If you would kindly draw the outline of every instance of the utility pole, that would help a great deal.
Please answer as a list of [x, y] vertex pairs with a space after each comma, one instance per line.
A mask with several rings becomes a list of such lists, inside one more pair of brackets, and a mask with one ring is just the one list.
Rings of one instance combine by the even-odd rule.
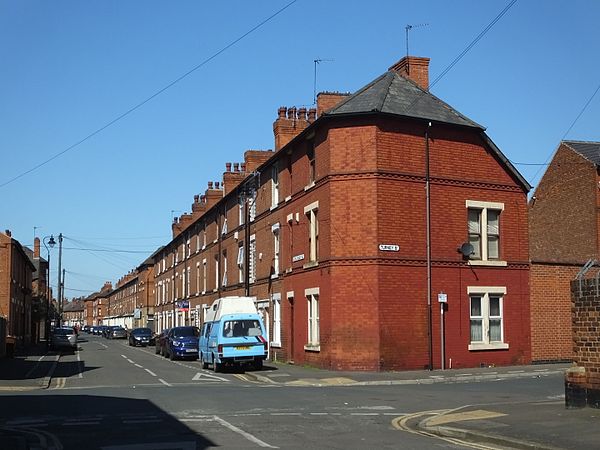
[[58, 326], [62, 326], [62, 315], [63, 311], [62, 310], [63, 306], [62, 301], [63, 303], [63, 283], [61, 278], [62, 270], [61, 266], [62, 262], [62, 246], [63, 236], [61, 232], [58, 237], [59, 245], [58, 269], [58, 305], [59, 313], [58, 322]]

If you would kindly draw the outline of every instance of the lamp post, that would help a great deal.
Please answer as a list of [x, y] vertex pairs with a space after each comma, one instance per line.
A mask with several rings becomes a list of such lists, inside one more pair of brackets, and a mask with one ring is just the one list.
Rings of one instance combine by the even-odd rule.
[[63, 299], [63, 285], [61, 276], [62, 250], [62, 245], [63, 237], [62, 233], [59, 233], [58, 238], [59, 245], [58, 268], [58, 304], [59, 312], [58, 325], [62, 327]]
[[50, 304], [52, 293], [51, 295], [50, 276], [50, 249], [47, 247], [53, 248], [56, 243], [52, 234], [43, 238], [42, 242], [47, 251], [48, 264], [47, 267], [47, 276], [46, 281], [47, 285], [46, 314], [45, 337], [47, 345], [49, 345], [50, 317]]

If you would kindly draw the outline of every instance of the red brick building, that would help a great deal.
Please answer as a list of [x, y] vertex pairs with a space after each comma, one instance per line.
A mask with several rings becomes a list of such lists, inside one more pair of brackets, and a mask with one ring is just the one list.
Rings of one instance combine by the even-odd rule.
[[[531, 326], [532, 350], [532, 360], [537, 362], [552, 361], [568, 361], [573, 359], [573, 344], [570, 283], [588, 261], [595, 262], [599, 259], [600, 214], [598, 208], [600, 204], [599, 190], [600, 142], [562, 141], [552, 160], [540, 181], [529, 203], [529, 222], [531, 269], [531, 298], [532, 320]], [[597, 267], [586, 275], [595, 276], [598, 271]]]
[[[31, 343], [32, 339], [32, 274], [36, 269], [24, 249], [18, 241], [12, 238], [10, 231], [6, 229], [5, 233], [0, 233], [0, 317], [4, 318], [6, 322], [5, 336], [0, 336], [0, 343], [4, 343], [7, 336], [17, 345], [27, 345]], [[0, 351], [0, 355], [4, 355], [5, 349], [3, 345]]]
[[[376, 370], [434, 368], [443, 367], [520, 364], [530, 362], [529, 254], [527, 194], [529, 185], [478, 125], [428, 92], [428, 58], [406, 57], [354, 94], [319, 94], [317, 109], [280, 108], [274, 125], [275, 151], [247, 151], [242, 164], [227, 163], [222, 182], [210, 182], [204, 195], [195, 197], [191, 212], [173, 221], [173, 240], [155, 254], [155, 306], [158, 330], [176, 324], [201, 324], [204, 308], [220, 295], [253, 295], [268, 324], [272, 359], [336, 369]], [[446, 298], [443, 337], [441, 330], [441, 308], [437, 300]]]
[[85, 322], [86, 325], [106, 325], [105, 317], [108, 311], [108, 301], [110, 294], [113, 291], [111, 282], [105, 282], [101, 290], [92, 294], [85, 299], [85, 313], [86, 317]]

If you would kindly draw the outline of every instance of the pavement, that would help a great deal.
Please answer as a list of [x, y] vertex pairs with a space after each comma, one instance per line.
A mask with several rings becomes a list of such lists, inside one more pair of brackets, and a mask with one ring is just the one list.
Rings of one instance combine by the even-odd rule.
[[[564, 394], [554, 398], [534, 403], [530, 402], [495, 404], [491, 407], [465, 406], [456, 409], [421, 412], [394, 419], [392, 425], [399, 430], [426, 435], [433, 435], [461, 446], [465, 441], [472, 442], [475, 448], [558, 449], [584, 449], [600, 448], [600, 409], [589, 408], [569, 409], [565, 407]], [[263, 371], [249, 371], [235, 376], [250, 382], [295, 387], [369, 386], [416, 385], [442, 383], [471, 383], [479, 381], [493, 381], [563, 375], [569, 364], [555, 364], [505, 367], [486, 367], [429, 371], [375, 372], [330, 371], [281, 363], [266, 363]], [[0, 358], [0, 398], [3, 392], [41, 390], [48, 388], [52, 374], [59, 360], [59, 353], [46, 350], [45, 342], [17, 352], [13, 358]]]

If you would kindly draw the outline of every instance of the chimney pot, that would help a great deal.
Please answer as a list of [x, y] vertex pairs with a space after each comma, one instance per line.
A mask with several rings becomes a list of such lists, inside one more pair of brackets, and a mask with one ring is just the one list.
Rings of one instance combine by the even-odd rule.
[[308, 113], [307, 118], [309, 122], [314, 122], [316, 118], [316, 108], [310, 108], [308, 111]]
[[278, 110], [278, 118], [281, 119], [285, 119], [286, 117], [287, 108], [282, 106]]
[[216, 190], [220, 189], [220, 183], [221, 182], [217, 181], [215, 183], [215, 189], [218, 189]]
[[234, 170], [235, 172], [239, 172], [239, 163], [235, 163], [233, 164]]
[[210, 181], [208, 183], [208, 189], [213, 189], [213, 183], [214, 182]]
[[206, 201], [206, 197], [205, 195], [201, 195], [200, 198], [202, 203], [204, 203]]
[[306, 120], [307, 110], [305, 107], [300, 107], [298, 110], [298, 119], [301, 120]]
[[226, 163], [226, 172], [231, 172], [232, 164], [233, 163], [230, 162]]
[[8, 228], [7, 230], [6, 228], [5, 233], [8, 237], [11, 237], [12, 235], [10, 230]]
[[289, 107], [287, 111], [287, 118], [291, 120], [295, 120], [297, 111], [296, 107]]
[[241, 163], [240, 168], [241, 166], [241, 172], [244, 172], [245, 174], [246, 170], [246, 163]]
[[194, 196], [194, 203], [198, 203], [199, 197], [199, 195], [197, 194], [195, 195]]

